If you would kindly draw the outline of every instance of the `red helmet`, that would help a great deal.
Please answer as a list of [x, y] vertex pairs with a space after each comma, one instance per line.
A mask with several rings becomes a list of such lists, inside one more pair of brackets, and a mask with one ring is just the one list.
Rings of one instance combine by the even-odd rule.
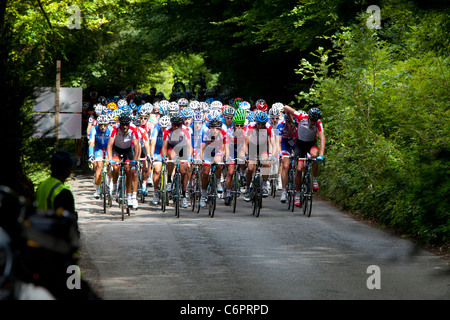
[[259, 102], [256, 107], [259, 110], [265, 112], [267, 112], [268, 108], [268, 106], [266, 102]]

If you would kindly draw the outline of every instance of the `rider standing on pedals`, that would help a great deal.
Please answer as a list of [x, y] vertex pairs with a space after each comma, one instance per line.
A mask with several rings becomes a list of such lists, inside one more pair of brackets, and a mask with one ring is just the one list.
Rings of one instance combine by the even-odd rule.
[[[303, 158], [309, 153], [313, 159], [314, 157], [319, 161], [323, 161], [324, 159], [323, 155], [325, 150], [325, 136], [321, 120], [321, 111], [317, 108], [310, 109], [307, 114], [297, 111], [288, 106], [284, 106], [284, 109], [287, 115], [295, 118], [298, 122], [298, 138], [295, 147], [295, 156]], [[296, 182], [296, 196], [294, 202], [296, 206], [301, 206], [300, 194], [300, 190], [302, 178], [302, 173], [305, 172], [305, 166], [304, 161], [299, 161], [297, 169]], [[318, 168], [318, 163], [314, 161], [312, 166], [313, 182], [313, 189], [318, 191], [319, 187], [317, 180]], [[319, 136], [320, 142], [320, 150], [317, 143], [317, 135]]]

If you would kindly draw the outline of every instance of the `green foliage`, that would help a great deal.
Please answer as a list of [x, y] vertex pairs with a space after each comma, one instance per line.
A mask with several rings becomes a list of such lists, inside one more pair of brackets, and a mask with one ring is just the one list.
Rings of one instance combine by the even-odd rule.
[[[302, 104], [319, 104], [323, 112], [327, 138], [327, 168], [323, 175], [324, 185], [322, 192], [339, 203], [347, 210], [359, 212], [366, 217], [375, 219], [384, 225], [394, 227], [425, 242], [442, 245], [450, 243], [449, 162], [450, 113], [448, 104], [450, 91], [450, 57], [448, 47], [449, 31], [446, 24], [450, 16], [448, 12], [414, 12], [378, 31], [367, 29], [364, 24], [345, 27], [330, 38], [334, 49], [328, 52], [320, 48], [314, 55], [317, 62], [302, 61], [297, 72], [303, 76], [313, 80], [313, 87], [307, 92], [302, 92], [298, 95]], [[435, 30], [437, 25], [444, 25], [432, 36], [427, 39], [428, 46], [423, 46], [423, 33], [425, 29]], [[409, 21], [409, 32], [403, 35], [391, 36], [403, 25], [404, 21]], [[334, 56], [340, 57], [334, 65], [326, 63]], [[418, 15], [419, 19], [411, 19], [411, 15]], [[421, 48], [420, 55], [414, 52]]]

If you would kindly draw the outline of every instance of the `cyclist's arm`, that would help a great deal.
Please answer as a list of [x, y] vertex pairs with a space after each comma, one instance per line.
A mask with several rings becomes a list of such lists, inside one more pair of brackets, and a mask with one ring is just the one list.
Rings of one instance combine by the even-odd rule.
[[201, 152], [200, 159], [204, 159], [204, 150], [206, 147], [206, 143], [202, 142], [201, 145]]
[[139, 142], [139, 139], [135, 138], [134, 140], [133, 138], [134, 152], [134, 160], [138, 160], [140, 159], [141, 149]]
[[161, 150], [161, 156], [163, 157], [167, 157], [168, 141], [166, 140], [164, 140], [163, 143]]
[[323, 130], [319, 132], [320, 146], [319, 155], [323, 156], [324, 154], [326, 142], [325, 138], [325, 134], [324, 134]]
[[295, 112], [296, 111], [292, 108], [286, 105], [284, 105], [284, 109], [285, 113], [290, 115], [290, 116], [294, 114]]
[[111, 136], [108, 141], [107, 150], [107, 154], [108, 160], [112, 160], [112, 149], [115, 141], [115, 137]]
[[148, 153], [152, 158], [154, 157], [154, 153], [156, 145], [156, 140], [152, 140], [154, 139], [150, 140], [149, 147], [149, 153]]

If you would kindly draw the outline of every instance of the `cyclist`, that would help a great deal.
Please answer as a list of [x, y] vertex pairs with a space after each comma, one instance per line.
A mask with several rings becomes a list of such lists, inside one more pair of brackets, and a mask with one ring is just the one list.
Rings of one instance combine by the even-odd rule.
[[[164, 131], [163, 140], [163, 144], [161, 152], [164, 162], [166, 159], [173, 160], [177, 157], [181, 159], [180, 165], [181, 181], [182, 192], [181, 207], [187, 207], [186, 188], [188, 180], [189, 166], [188, 162], [191, 157], [192, 151], [191, 135], [188, 129], [183, 124], [183, 118], [178, 114], [173, 114], [170, 119], [172, 127]], [[167, 190], [171, 190], [171, 179], [175, 164], [169, 162], [167, 166], [168, 170], [168, 179]]]
[[[213, 162], [222, 162], [223, 158], [228, 159], [228, 134], [222, 127], [223, 124], [219, 117], [214, 117], [209, 122], [210, 129], [204, 131], [202, 136], [201, 153], [201, 159], [204, 159], [203, 169], [201, 173], [202, 191], [202, 197], [199, 205], [203, 208], [206, 204], [206, 194], [211, 164]], [[223, 189], [220, 183], [220, 178], [222, 171], [222, 166], [218, 165], [216, 169], [217, 185], [217, 191], [222, 194]]]
[[168, 102], [168, 103], [163, 103], [164, 101], [162, 101], [159, 103], [160, 109], [162, 105], [163, 109], [166, 105], [168, 110], [172, 115], [179, 113], [180, 109], [180, 108], [177, 102], [173, 101], [169, 103], [168, 101], [166, 100], [164, 100]]
[[93, 164], [93, 168], [94, 172], [96, 189], [94, 195], [96, 199], [100, 198], [101, 176], [103, 165], [102, 161], [106, 158], [106, 151], [110, 135], [111, 135], [112, 128], [109, 124], [109, 118], [105, 115], [100, 115], [97, 119], [98, 125], [92, 128], [90, 132], [89, 139], [89, 161]]
[[137, 175], [135, 171], [135, 167], [130, 167], [130, 164], [136, 164], [140, 152], [137, 128], [131, 124], [131, 115], [127, 112], [123, 112], [119, 118], [119, 124], [113, 127], [108, 143], [107, 150], [108, 159], [112, 167], [112, 177], [113, 181], [112, 196], [117, 192], [117, 183], [119, 172], [119, 166], [116, 162], [120, 162], [120, 155], [123, 155], [124, 161], [128, 163], [125, 167], [126, 181], [126, 188], [128, 203], [133, 209], [137, 209]]
[[[288, 117], [286, 117], [284, 123], [280, 123], [277, 127], [277, 141], [279, 148], [280, 152], [280, 156], [285, 156], [294, 155], [294, 150], [297, 139], [298, 134], [297, 123]], [[284, 204], [287, 200], [286, 186], [288, 181], [289, 158], [281, 158], [281, 164], [282, 162], [281, 170], [282, 188], [282, 192], [280, 200]]]
[[[249, 124], [247, 131], [245, 142], [245, 152], [249, 160], [247, 168], [246, 181], [246, 190], [244, 194], [244, 200], [248, 202], [250, 199], [249, 187], [252, 180], [253, 173], [255, 172], [256, 166], [255, 160], [258, 156], [262, 160], [266, 160], [273, 159], [272, 150], [275, 151], [276, 149], [272, 127], [268, 123], [268, 115], [261, 110], [255, 111], [255, 121]], [[267, 181], [270, 170], [270, 162], [266, 161], [261, 162], [262, 171], [261, 169], [263, 179], [262, 192], [263, 197], [268, 197], [268, 192]]]
[[155, 205], [159, 204], [159, 188], [161, 170], [162, 166], [162, 162], [161, 151], [163, 143], [163, 135], [164, 131], [169, 127], [170, 123], [170, 116], [161, 116], [152, 133], [150, 141], [150, 158], [152, 162], [153, 168], [153, 181], [154, 191], [153, 202]]
[[231, 191], [233, 174], [236, 169], [236, 165], [239, 164], [242, 174], [245, 170], [245, 162], [241, 163], [236, 163], [234, 161], [235, 158], [241, 159], [245, 159], [245, 147], [244, 149], [246, 131], [247, 127], [245, 125], [246, 118], [244, 109], [238, 109], [235, 114], [233, 118], [233, 126], [227, 130], [229, 141], [229, 154], [227, 166], [227, 171], [228, 171], [225, 182], [226, 195], [225, 196], [225, 205], [229, 207], [231, 200]]
[[224, 106], [223, 117], [223, 122], [225, 125], [227, 130], [231, 128], [233, 128], [233, 119], [235, 112], [234, 108], [228, 105], [226, 105]]
[[184, 108], [188, 106], [188, 99], [184, 98], [179, 98], [181, 99], [178, 99], [177, 103], [179, 107], [179, 109], [180, 111], [184, 109]]
[[147, 190], [147, 180], [149, 179], [150, 171], [150, 165], [148, 159], [150, 158], [149, 153], [150, 155], [150, 150], [149, 139], [148, 134], [152, 131], [148, 132], [148, 127], [146, 126], [148, 123], [148, 113], [145, 109], [141, 109], [138, 116], [135, 117], [134, 124], [136, 125], [138, 133], [138, 137], [140, 148], [139, 160], [142, 166], [142, 182], [141, 189], [143, 194], [147, 195], [148, 191]]
[[208, 129], [208, 128], [205, 123], [205, 118], [203, 112], [199, 111], [195, 111], [193, 117], [193, 126], [191, 134], [191, 136], [193, 151], [192, 155], [194, 159], [200, 159], [201, 155], [201, 150], [202, 136], [204, 131]]
[[[298, 122], [298, 138], [295, 147], [295, 155], [301, 157], [305, 157], [308, 152], [312, 158], [315, 158], [319, 161], [323, 161], [324, 157], [323, 156], [325, 149], [325, 136], [321, 120], [321, 111], [317, 108], [310, 109], [307, 114], [297, 111], [288, 106], [284, 106], [284, 109], [287, 115], [295, 118]], [[305, 166], [302, 160], [298, 165], [296, 179], [296, 196], [294, 201], [296, 206], [301, 206], [300, 193], [302, 174], [305, 170]], [[317, 180], [318, 168], [317, 161], [312, 164], [313, 184], [313, 189], [318, 191], [319, 187]], [[319, 136], [320, 142], [320, 150], [317, 143], [317, 135]]]

